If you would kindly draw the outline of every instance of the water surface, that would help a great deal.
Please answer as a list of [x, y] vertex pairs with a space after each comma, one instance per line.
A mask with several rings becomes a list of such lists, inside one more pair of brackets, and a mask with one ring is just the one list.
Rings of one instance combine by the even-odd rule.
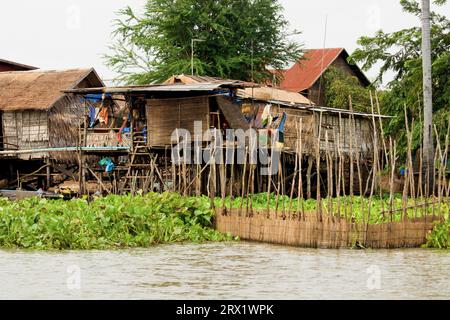
[[448, 251], [417, 249], [393, 250], [358, 250], [306, 249], [248, 242], [184, 244], [161, 245], [146, 249], [107, 251], [84, 251], [44, 252], [13, 250], [0, 250], [0, 299], [450, 299], [450, 255]]

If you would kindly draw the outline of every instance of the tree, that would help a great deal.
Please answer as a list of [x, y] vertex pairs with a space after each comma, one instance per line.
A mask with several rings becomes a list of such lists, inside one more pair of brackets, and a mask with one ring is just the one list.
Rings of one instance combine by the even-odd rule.
[[324, 74], [325, 100], [325, 105], [329, 107], [340, 108], [349, 108], [349, 96], [351, 96], [353, 109], [356, 111], [371, 112], [370, 92], [371, 88], [366, 88], [361, 85], [357, 77], [350, 75], [346, 72], [331, 65]]
[[105, 56], [108, 65], [120, 74], [118, 80], [131, 84], [144, 84], [160, 82], [175, 74], [191, 74], [192, 39], [203, 40], [195, 43], [194, 70], [196, 74], [246, 80], [265, 81], [273, 77], [268, 68], [281, 69], [289, 62], [297, 61], [302, 55], [301, 45], [289, 40], [288, 23], [282, 13], [282, 6], [275, 0], [147, 0], [143, 15], [137, 15], [129, 6], [119, 12], [120, 18], [116, 20], [116, 28], [113, 34], [115, 42], [111, 46], [112, 53]]
[[[423, 98], [422, 41], [421, 27], [417, 26], [390, 33], [386, 33], [380, 30], [373, 36], [363, 36], [357, 41], [360, 46], [353, 54], [351, 59], [358, 62], [363, 62], [363, 69], [368, 70], [376, 64], [381, 63], [380, 71], [377, 77], [377, 83], [381, 82], [386, 72], [390, 71], [394, 72], [394, 79], [388, 84], [387, 89], [381, 93], [380, 102], [383, 113], [394, 116], [385, 127], [385, 134], [390, 135], [396, 138], [400, 155], [404, 159], [406, 147], [404, 108], [406, 104], [409, 123], [413, 122], [412, 131], [413, 137], [412, 146], [415, 150], [423, 143]], [[450, 68], [450, 21], [444, 16], [431, 11], [431, 66], [433, 76], [432, 80], [434, 123], [437, 127], [443, 141], [444, 140], [450, 115], [450, 79], [448, 75]], [[416, 15], [419, 19], [421, 15], [421, 8], [418, 2], [413, 0], [401, 0], [400, 2], [405, 12]], [[446, 0], [441, 0], [433, 2], [439, 5], [445, 4]]]

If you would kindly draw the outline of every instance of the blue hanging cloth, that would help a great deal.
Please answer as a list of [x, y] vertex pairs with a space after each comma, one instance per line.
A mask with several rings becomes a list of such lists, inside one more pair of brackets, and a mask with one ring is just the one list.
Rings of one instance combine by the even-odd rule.
[[287, 116], [285, 112], [283, 112], [282, 117], [282, 118], [278, 127], [279, 132], [284, 132], [284, 127], [286, 120]]

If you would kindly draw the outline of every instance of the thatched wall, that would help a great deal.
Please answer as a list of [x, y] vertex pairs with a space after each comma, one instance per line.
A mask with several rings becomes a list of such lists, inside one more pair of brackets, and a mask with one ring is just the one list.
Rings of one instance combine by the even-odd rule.
[[[52, 109], [48, 111], [49, 144], [49, 146], [53, 148], [60, 147], [71, 147], [79, 145], [79, 127], [80, 121], [83, 121], [84, 110], [84, 106], [78, 98], [65, 95], [58, 101]], [[58, 160], [68, 162], [77, 162], [77, 155], [73, 152], [52, 152], [51, 157]]]

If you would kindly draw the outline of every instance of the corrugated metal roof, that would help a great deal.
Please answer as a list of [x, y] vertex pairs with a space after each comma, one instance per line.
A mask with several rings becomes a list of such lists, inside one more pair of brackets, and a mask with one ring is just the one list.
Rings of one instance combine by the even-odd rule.
[[[293, 65], [290, 69], [282, 71], [283, 79], [281, 82], [280, 87], [283, 89], [296, 92], [301, 92], [311, 87], [320, 77], [327, 68], [343, 53], [345, 60], [348, 56], [348, 54], [344, 48], [327, 48], [325, 49], [309, 49], [305, 51], [304, 58]], [[358, 76], [364, 84], [368, 85], [370, 82], [362, 72], [356, 65], [350, 65], [350, 67]]]
[[21, 69], [26, 70], [34, 70], [39, 69], [36, 67], [27, 65], [11, 61], [3, 59], [0, 59], [0, 64], [4, 64], [14, 66]]
[[159, 92], [179, 92], [202, 91], [213, 91], [222, 88], [234, 87], [239, 88], [244, 87], [241, 81], [222, 81], [212, 83], [206, 82], [187, 84], [163, 84], [159, 85], [137, 86], [112, 87], [92, 88], [80, 89], [66, 90], [63, 92], [72, 93], [104, 93], [117, 94], [136, 93]]
[[174, 84], [181, 83], [185, 84], [208, 83], [215, 83], [232, 82], [236, 82], [240, 83], [246, 87], [259, 87], [260, 85], [252, 82], [248, 82], [240, 80], [227, 79], [216, 77], [207, 76], [203, 76], [189, 75], [182, 74], [180, 75], [175, 75], [166, 80], [163, 84]]
[[351, 111], [346, 109], [342, 109], [325, 107], [316, 106], [312, 105], [300, 104], [288, 103], [283, 101], [275, 100], [268, 101], [273, 104], [277, 104], [288, 107], [311, 111], [316, 112], [333, 113], [351, 115], [364, 117], [371, 118], [373, 117], [378, 118], [394, 118], [391, 116], [384, 115], [378, 114], [373, 114], [361, 112]]
[[[299, 93], [296, 93], [278, 88], [274, 87], [264, 86], [254, 83], [248, 82], [244, 82], [247, 88], [238, 90], [236, 94], [242, 98], [258, 100], [263, 101], [267, 101], [271, 99], [289, 102], [292, 103], [297, 103], [314, 104], [314, 103]], [[215, 77], [186, 75], [182, 74], [182, 75], [173, 76], [164, 82], [169, 84], [182, 83], [187, 84], [204, 83], [208, 82], [215, 83], [219, 83], [225, 81], [235, 81], [233, 80], [223, 79]]]

